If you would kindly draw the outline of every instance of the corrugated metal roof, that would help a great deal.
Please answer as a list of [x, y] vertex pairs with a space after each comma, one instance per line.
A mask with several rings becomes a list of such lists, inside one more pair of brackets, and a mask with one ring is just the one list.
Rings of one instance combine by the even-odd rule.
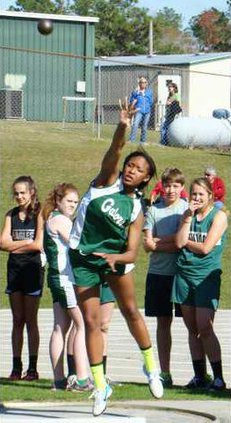
[[7, 17], [26, 19], [43, 19], [58, 20], [65, 21], [86, 22], [95, 22], [95, 23], [99, 22], [99, 18], [95, 17], [91, 17], [75, 15], [69, 15], [49, 14], [38, 13], [24, 12], [20, 12], [8, 11], [0, 10], [0, 16]]
[[183, 65], [187, 65], [219, 60], [227, 58], [231, 58], [231, 53], [227, 52], [222, 53], [208, 53], [188, 54], [154, 55], [150, 56], [146, 55], [128, 56], [121, 56], [101, 57], [95, 62], [97, 67], [100, 61], [100, 66], [111, 66], [115, 65], [118, 66], [135, 64], [142, 65], [167, 65], [178, 66]]

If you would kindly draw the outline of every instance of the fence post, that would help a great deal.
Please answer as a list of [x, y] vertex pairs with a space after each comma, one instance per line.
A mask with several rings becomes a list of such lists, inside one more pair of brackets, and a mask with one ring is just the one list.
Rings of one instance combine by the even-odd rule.
[[101, 117], [101, 71], [100, 60], [98, 60], [98, 82], [97, 105], [98, 103], [97, 112], [97, 138], [100, 139], [101, 133], [101, 126], [100, 128], [101, 121], [100, 123]]

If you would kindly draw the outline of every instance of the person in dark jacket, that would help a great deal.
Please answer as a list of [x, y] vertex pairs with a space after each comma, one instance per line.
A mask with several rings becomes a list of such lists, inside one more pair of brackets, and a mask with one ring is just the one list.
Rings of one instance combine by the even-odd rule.
[[176, 84], [172, 82], [168, 84], [168, 89], [169, 93], [167, 99], [165, 109], [165, 118], [163, 123], [161, 127], [161, 139], [160, 143], [163, 145], [167, 145], [169, 144], [168, 135], [169, 127], [170, 125], [174, 120], [177, 115], [182, 112], [182, 110], [180, 104], [180, 97], [179, 97], [177, 84]]

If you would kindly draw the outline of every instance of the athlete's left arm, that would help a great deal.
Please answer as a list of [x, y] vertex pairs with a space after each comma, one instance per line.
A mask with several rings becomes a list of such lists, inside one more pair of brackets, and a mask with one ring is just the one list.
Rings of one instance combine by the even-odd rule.
[[94, 255], [104, 258], [107, 263], [111, 268], [114, 273], [116, 271], [115, 264], [127, 264], [134, 263], [137, 257], [140, 241], [141, 235], [144, 219], [142, 211], [141, 211], [135, 221], [130, 224], [128, 234], [127, 248], [125, 252], [118, 254], [98, 253], [94, 253]]
[[41, 213], [41, 211], [37, 217], [37, 226], [36, 231], [35, 238], [32, 243], [29, 244], [25, 246], [21, 247], [14, 251], [15, 254], [20, 253], [38, 252], [42, 252], [43, 250], [43, 243], [44, 225], [44, 221]]
[[211, 226], [206, 238], [204, 242], [202, 243], [191, 241], [189, 240], [186, 245], [186, 248], [195, 253], [205, 255], [209, 253], [214, 248], [221, 237], [227, 228], [228, 225], [226, 213], [220, 210], [216, 215]]

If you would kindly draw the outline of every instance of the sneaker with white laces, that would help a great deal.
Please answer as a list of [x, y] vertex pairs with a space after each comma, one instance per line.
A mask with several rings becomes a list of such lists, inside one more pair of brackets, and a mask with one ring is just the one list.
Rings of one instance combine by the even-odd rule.
[[77, 382], [77, 376], [74, 374], [70, 375], [69, 375], [67, 379], [66, 389], [67, 391], [71, 391], [73, 387], [74, 387]]
[[107, 384], [104, 390], [102, 390], [98, 389], [94, 391], [92, 396], [94, 399], [93, 410], [93, 414], [94, 416], [98, 416], [102, 414], [106, 409], [107, 403], [107, 399], [111, 396], [112, 392], [112, 388]]
[[164, 393], [163, 385], [159, 374], [157, 370], [152, 372], [148, 372], [146, 369], [145, 364], [143, 367], [143, 371], [145, 375], [146, 375], [148, 379], [149, 389], [152, 395], [158, 399], [162, 397]]

